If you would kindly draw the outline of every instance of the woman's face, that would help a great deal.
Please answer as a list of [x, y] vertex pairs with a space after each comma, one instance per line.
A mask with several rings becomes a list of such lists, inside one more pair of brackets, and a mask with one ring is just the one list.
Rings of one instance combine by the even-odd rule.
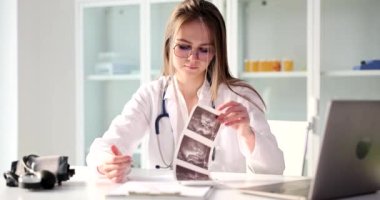
[[215, 52], [212, 43], [211, 39], [209, 36], [209, 31], [205, 24], [197, 20], [193, 20], [195, 21], [188, 22], [182, 25], [178, 31], [177, 35], [175, 37], [174, 43], [172, 47], [172, 59], [176, 74], [179, 78], [190, 79], [204, 78], [206, 70], [209, 64], [214, 56]]

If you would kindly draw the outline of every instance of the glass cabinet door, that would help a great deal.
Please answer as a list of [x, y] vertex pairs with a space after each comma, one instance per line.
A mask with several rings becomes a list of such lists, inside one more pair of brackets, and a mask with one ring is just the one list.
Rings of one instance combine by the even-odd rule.
[[151, 41], [150, 46], [151, 62], [151, 66], [152, 78], [155, 79], [159, 76], [163, 66], [163, 57], [164, 39], [166, 26], [171, 14], [178, 2], [174, 1], [170, 2], [164, 2], [160, 1], [162, 2], [151, 3], [150, 8], [151, 12], [150, 13], [151, 16], [150, 21], [150, 35]]
[[[308, 5], [309, 1], [301, 0], [239, 0], [226, 2], [231, 9], [227, 8], [227, 13], [230, 29], [237, 30], [237, 35], [232, 31], [227, 33], [233, 38], [228, 51], [233, 51], [230, 57], [230, 67], [235, 70], [239, 78], [245, 80], [258, 91], [263, 98], [266, 105], [266, 114], [272, 133], [276, 136], [279, 147], [284, 151], [285, 167], [284, 175], [300, 175], [308, 173], [306, 168], [309, 164], [303, 153], [306, 145], [307, 123], [309, 116], [309, 85], [311, 80], [308, 66], [308, 30], [309, 22]], [[233, 27], [235, 22], [238, 27]]]
[[[158, 78], [163, 64], [163, 47], [166, 24], [172, 11], [180, 0], [163, 0], [135, 1], [127, 0], [115, 2], [83, 0], [78, 2], [79, 14], [78, 32], [79, 68], [78, 72], [81, 76], [79, 90], [81, 94], [80, 113], [82, 122], [79, 126], [79, 135], [83, 134], [83, 153], [79, 153], [80, 157], [87, 155], [90, 146], [94, 139], [102, 136], [108, 128], [114, 117], [118, 115], [140, 85], [154, 79]], [[134, 167], [144, 167], [144, 141], [133, 155]], [[145, 72], [150, 72], [152, 76], [146, 76]]]
[[[259, 0], [238, 0], [237, 11], [238, 34], [237, 35], [237, 63], [229, 63], [235, 68], [237, 64], [239, 77], [249, 82], [262, 96], [267, 106], [267, 115], [270, 120], [307, 121], [307, 76], [306, 78], [307, 63], [307, 1], [303, 0], [281, 1]], [[232, 48], [228, 51], [234, 51]]]
[[[84, 143], [85, 155], [87, 155], [90, 145], [96, 137], [101, 137], [108, 128], [113, 118], [121, 112], [125, 104], [140, 85], [140, 4], [128, 4], [126, 5], [114, 5], [108, 6], [102, 5], [88, 6], [84, 6], [82, 12], [82, 49], [83, 85], [83, 93]], [[136, 165], [140, 165], [137, 161]]]
[[[144, 18], [144, 21], [141, 22], [142, 26], [146, 26], [145, 30], [149, 30], [147, 34], [144, 33], [145, 36], [149, 38], [148, 42], [145, 41], [145, 51], [150, 56], [142, 56], [142, 59], [146, 59], [149, 60], [146, 67], [151, 68], [147, 71], [150, 71], [149, 81], [158, 79], [162, 73], [163, 64], [163, 48], [165, 31], [167, 23], [172, 12], [174, 8], [180, 1], [174, 0], [151, 0], [145, 6], [150, 9], [147, 9], [149, 18]], [[146, 136], [139, 149], [139, 153], [140, 167], [145, 168], [152, 167], [147, 165], [148, 155], [148, 141]]]
[[[365, 100], [380, 100], [380, 95], [379, 89], [380, 81], [380, 25], [379, 21], [380, 17], [380, 1], [376, 0], [363, 0], [359, 1], [353, 0], [321, 0], [321, 70], [322, 74], [321, 79], [321, 117], [324, 118], [326, 114], [326, 107], [329, 102], [334, 99]], [[370, 65], [371, 61], [377, 60], [377, 65]], [[365, 70], [365, 66], [374, 67], [372, 70]], [[325, 121], [325, 118], [320, 121]]]

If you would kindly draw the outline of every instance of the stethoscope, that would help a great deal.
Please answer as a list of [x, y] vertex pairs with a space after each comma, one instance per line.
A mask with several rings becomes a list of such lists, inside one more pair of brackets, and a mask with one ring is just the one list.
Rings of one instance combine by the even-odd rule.
[[[172, 169], [173, 162], [174, 158], [169, 162], [166, 162], [163, 156], [163, 155], [160, 143], [159, 136], [160, 131], [159, 127], [159, 123], [161, 119], [165, 118], [169, 118], [169, 115], [166, 109], [166, 101], [165, 96], [169, 83], [170, 82], [172, 78], [170, 76], [165, 84], [164, 89], [162, 95], [161, 108], [162, 106], [161, 113], [156, 117], [155, 122], [155, 131], [156, 135], [157, 143], [158, 148], [161, 159], [164, 166], [158, 165], [159, 164], [155, 165], [156, 170], [157, 169]], [[214, 147], [212, 154], [212, 160], [216, 159], [215, 158], [215, 149]], [[211, 104], [212, 108], [216, 108], [215, 107], [214, 101], [211, 101]], [[173, 146], [175, 146], [174, 137], [173, 135]]]
[[[169, 115], [167, 111], [166, 110], [166, 99], [164, 98], [167, 90], [168, 84], [171, 79], [172, 78], [169, 78], [165, 85], [162, 96], [162, 109], [161, 114], [160, 114], [156, 117], [155, 124], [155, 130], [157, 142], [158, 147], [160, 156], [163, 164], [165, 165], [163, 166], [161, 166], [157, 164], [155, 167], [156, 169], [165, 168], [172, 168], [173, 158], [172, 161], [169, 163], [167, 163], [164, 158], [163, 155], [161, 148], [159, 137], [159, 131], [160, 133], [159, 124], [160, 120], [166, 117], [169, 118]], [[173, 147], [174, 145], [174, 137], [173, 139]]]

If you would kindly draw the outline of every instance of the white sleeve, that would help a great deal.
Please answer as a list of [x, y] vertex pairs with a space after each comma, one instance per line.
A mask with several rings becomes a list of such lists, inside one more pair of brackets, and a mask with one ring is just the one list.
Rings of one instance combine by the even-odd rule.
[[140, 142], [149, 126], [150, 119], [151, 105], [149, 95], [149, 90], [146, 85], [139, 88], [128, 103], [124, 107], [122, 113], [114, 118], [109, 128], [101, 138], [96, 138], [91, 145], [89, 153], [86, 159], [87, 164], [91, 171], [97, 172], [97, 166], [104, 162], [112, 153], [110, 148], [113, 144], [117, 146], [123, 154], [132, 155], [134, 151]]
[[[243, 154], [246, 158], [247, 165], [254, 173], [273, 174], [282, 174], [285, 168], [284, 158], [282, 150], [278, 146], [275, 136], [272, 134], [264, 112], [263, 112], [250, 102], [246, 101], [242, 101], [248, 110], [250, 118], [250, 125], [255, 135], [255, 147], [253, 151], [254, 152], [250, 152], [247, 145], [242, 138], [238, 138], [240, 149]], [[264, 106], [258, 96], [251, 91], [254, 95], [249, 96], [263, 110]]]

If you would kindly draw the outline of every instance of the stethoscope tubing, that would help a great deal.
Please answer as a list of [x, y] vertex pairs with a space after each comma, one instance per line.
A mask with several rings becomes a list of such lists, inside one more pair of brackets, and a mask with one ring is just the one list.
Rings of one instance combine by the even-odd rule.
[[[169, 115], [169, 114], [166, 109], [166, 103], [165, 96], [169, 83], [172, 79], [170, 76], [165, 84], [164, 89], [162, 93], [162, 105], [161, 103], [162, 112], [156, 117], [155, 122], [155, 131], [157, 140], [157, 144], [160, 155], [162, 161], [165, 166], [156, 165], [155, 167], [156, 169], [165, 168], [172, 168], [173, 160], [168, 164], [164, 159], [160, 143], [159, 136], [160, 132], [159, 127], [159, 123], [161, 119], [165, 117], [170, 118]], [[215, 149], [214, 147], [212, 154], [212, 160], [216, 159], [215, 158]], [[212, 108], [216, 109], [215, 108], [215, 105], [213, 100], [211, 103]], [[173, 145], [174, 143], [174, 138], [173, 140]]]

